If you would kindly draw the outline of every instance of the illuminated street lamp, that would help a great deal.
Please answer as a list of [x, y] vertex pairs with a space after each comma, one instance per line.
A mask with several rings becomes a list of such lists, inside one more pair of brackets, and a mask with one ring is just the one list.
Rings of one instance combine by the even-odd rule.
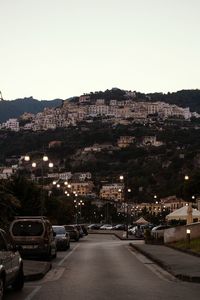
[[185, 175], [184, 178], [186, 181], [189, 180], [189, 176], [187, 175]]
[[191, 236], [190, 237], [191, 233], [191, 231], [188, 227], [186, 230], [186, 234], [187, 244], [188, 248], [190, 248], [190, 244]]
[[126, 183], [127, 175], [126, 178], [122, 175], [119, 176], [120, 181], [124, 182], [123, 183], [123, 188], [124, 204], [124, 214], [126, 218], [126, 224], [124, 224], [126, 229], [126, 238], [128, 238], [128, 222], [129, 224], [128, 215], [128, 205], [127, 192], [130, 193], [131, 191], [131, 190], [129, 187], [127, 190], [127, 185]]
[[24, 160], [26, 161], [30, 161], [30, 156], [29, 155], [25, 155]]
[[[44, 213], [44, 172], [43, 168], [44, 168], [43, 162], [45, 162], [49, 161], [49, 159], [47, 155], [43, 155], [43, 157], [41, 159], [41, 170], [42, 186], [41, 203], [41, 215], [45, 214]], [[24, 157], [24, 161], [26, 162], [30, 162], [31, 160], [30, 156], [29, 155], [25, 155]], [[37, 164], [34, 160], [31, 164], [31, 167], [35, 169], [37, 168]], [[48, 166], [49, 168], [53, 168], [53, 166], [54, 166], [52, 162], [49, 162]], [[54, 186], [56, 183], [53, 182]]]

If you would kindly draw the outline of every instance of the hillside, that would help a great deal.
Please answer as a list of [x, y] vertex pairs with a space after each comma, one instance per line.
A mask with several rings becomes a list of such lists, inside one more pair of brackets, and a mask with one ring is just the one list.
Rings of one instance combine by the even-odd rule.
[[17, 118], [25, 112], [36, 113], [42, 111], [46, 107], [52, 108], [50, 107], [56, 107], [61, 105], [62, 101], [61, 99], [57, 99], [49, 101], [45, 100], [41, 101], [34, 99], [31, 97], [29, 98], [18, 99], [11, 101], [0, 101], [0, 123], [5, 121], [9, 119], [10, 118]]
[[[0, 123], [4, 122], [10, 118], [17, 118], [25, 112], [36, 113], [41, 112], [46, 107], [56, 107], [61, 105], [62, 101], [61, 99], [55, 99], [50, 101], [44, 100], [40, 101], [31, 97], [28, 98], [18, 99], [10, 101], [0, 101]], [[133, 100], [138, 101], [161, 101], [166, 102], [170, 104], [175, 104], [182, 107], [189, 107], [191, 111], [195, 111], [200, 113], [200, 90], [196, 89], [197, 90], [183, 90], [172, 93], [166, 93], [168, 94], [160, 93], [156, 93], [144, 94], [146, 93], [135, 92], [135, 97], [132, 97]], [[106, 103], [113, 99], [119, 100], [118, 101], [130, 98], [126, 91], [116, 88], [113, 89], [104, 91], [97, 91], [88, 93], [90, 96], [91, 101], [95, 101], [97, 99], [105, 99]], [[73, 97], [68, 101], [78, 101], [78, 97]]]
[[200, 90], [196, 89], [197, 90], [183, 90], [172, 93], [162, 94], [164, 93], [155, 93], [149, 94], [146, 96], [150, 97], [151, 101], [161, 101], [166, 102], [170, 104], [174, 104], [178, 106], [185, 107], [189, 107], [191, 111], [195, 111], [199, 113], [200, 113]]

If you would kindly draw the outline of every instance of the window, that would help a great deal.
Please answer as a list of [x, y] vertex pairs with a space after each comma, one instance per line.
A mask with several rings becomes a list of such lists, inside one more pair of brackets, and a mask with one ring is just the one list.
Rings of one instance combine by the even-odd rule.
[[40, 236], [43, 234], [44, 230], [43, 224], [41, 222], [33, 221], [19, 221], [14, 224], [12, 230], [14, 236]]

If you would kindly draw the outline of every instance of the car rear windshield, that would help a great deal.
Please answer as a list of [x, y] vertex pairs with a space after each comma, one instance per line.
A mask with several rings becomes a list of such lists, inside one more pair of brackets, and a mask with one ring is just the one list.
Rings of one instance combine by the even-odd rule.
[[13, 235], [16, 236], [40, 236], [43, 234], [44, 228], [42, 223], [41, 222], [31, 221], [20, 221], [15, 223], [14, 224], [12, 230]]
[[64, 227], [53, 227], [54, 232], [56, 232], [58, 234], [66, 234], [66, 231]]

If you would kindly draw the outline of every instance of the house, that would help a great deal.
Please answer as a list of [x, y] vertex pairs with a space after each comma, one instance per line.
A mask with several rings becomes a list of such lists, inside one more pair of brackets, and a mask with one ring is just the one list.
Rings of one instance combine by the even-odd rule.
[[118, 147], [122, 148], [126, 148], [132, 144], [134, 142], [135, 138], [131, 136], [120, 136], [120, 137], [117, 141], [117, 143]]
[[100, 191], [100, 198], [104, 200], [112, 200], [118, 202], [122, 202], [124, 198], [123, 195], [123, 184], [113, 183], [114, 184], [109, 184], [103, 185]]

